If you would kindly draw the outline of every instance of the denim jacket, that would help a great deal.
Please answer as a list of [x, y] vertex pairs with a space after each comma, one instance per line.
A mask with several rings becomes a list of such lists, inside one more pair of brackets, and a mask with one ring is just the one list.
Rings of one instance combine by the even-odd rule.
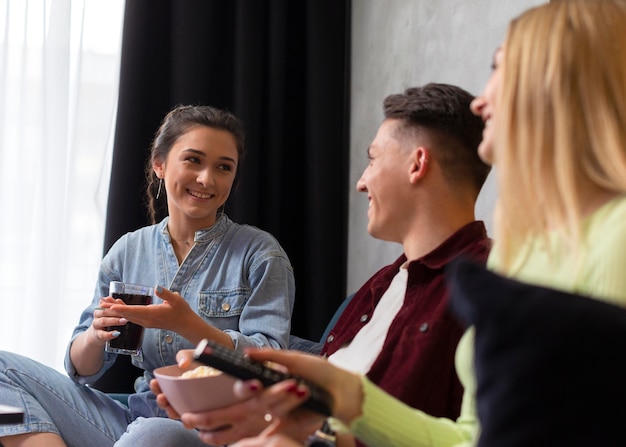
[[[206, 322], [228, 334], [238, 351], [250, 346], [287, 347], [295, 292], [293, 272], [288, 257], [273, 236], [255, 227], [236, 224], [224, 215], [210, 228], [197, 231], [192, 249], [179, 266], [167, 228], [168, 217], [156, 225], [146, 227], [122, 236], [113, 246], [102, 261], [95, 293], [91, 305], [84, 310], [69, 342], [92, 325], [94, 309], [98, 306], [100, 298], [108, 296], [110, 281], [121, 281], [154, 286], [159, 285], [181, 294], [189, 304]], [[141, 353], [133, 358], [131, 362], [145, 371], [144, 376], [136, 381], [136, 392], [147, 392], [153, 369], [176, 363], [175, 355], [181, 349], [189, 349], [195, 346], [173, 331], [150, 328], [145, 330]], [[117, 354], [105, 352], [104, 365], [97, 374], [90, 376], [78, 376], [70, 360], [68, 344], [64, 366], [72, 380], [82, 384], [94, 383], [113, 363]], [[159, 409], [153, 401], [138, 415], [151, 416], [147, 411]], [[153, 302], [157, 304], [163, 301], [155, 296]], [[142, 399], [153, 400], [153, 396]]]

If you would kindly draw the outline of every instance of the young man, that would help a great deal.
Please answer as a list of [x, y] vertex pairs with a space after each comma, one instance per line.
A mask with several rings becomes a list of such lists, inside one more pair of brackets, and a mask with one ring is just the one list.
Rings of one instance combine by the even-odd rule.
[[444, 280], [444, 267], [459, 255], [486, 261], [490, 244], [483, 224], [474, 219], [475, 200], [490, 169], [477, 156], [477, 147], [482, 137], [483, 126], [468, 109], [473, 96], [457, 87], [439, 84], [429, 84], [423, 87], [409, 89], [403, 94], [391, 95], [384, 100], [385, 118], [368, 150], [369, 162], [357, 184], [357, 190], [368, 194], [368, 231], [374, 238], [401, 243], [405, 252], [394, 263], [382, 269], [362, 286], [330, 332], [322, 351], [331, 362], [350, 370], [366, 373], [370, 379], [391, 394], [429, 414], [454, 418], [458, 415], [462, 391], [454, 369], [454, 353], [463, 329], [447, 310], [447, 295]]
[[[486, 260], [490, 246], [483, 223], [475, 221], [474, 212], [475, 201], [490, 168], [478, 158], [477, 148], [482, 138], [483, 122], [469, 111], [472, 95], [453, 85], [429, 84], [387, 97], [383, 102], [385, 118], [368, 150], [369, 162], [357, 184], [357, 190], [368, 194], [368, 231], [373, 237], [402, 244], [404, 253], [392, 264], [383, 268], [362, 286], [343, 312], [327, 338], [322, 353], [333, 363], [353, 371], [364, 373], [381, 388], [408, 404], [434, 416], [457, 418], [463, 391], [454, 369], [454, 354], [463, 329], [447, 309], [447, 292], [444, 280], [444, 268], [455, 258], [466, 257], [481, 261]], [[259, 431], [258, 409], [247, 408], [245, 402], [228, 409], [186, 416], [184, 422], [200, 429], [200, 437], [209, 444], [224, 444]], [[337, 445], [349, 445], [352, 441], [343, 437]]]
[[490, 246], [483, 223], [474, 221], [475, 200], [490, 169], [477, 156], [477, 147], [482, 138], [483, 124], [476, 120], [468, 108], [473, 96], [457, 87], [439, 84], [429, 84], [422, 87], [408, 89], [404, 93], [388, 96], [384, 101], [385, 118], [368, 150], [369, 162], [357, 184], [357, 189], [368, 194], [368, 231], [373, 237], [402, 244], [404, 252], [394, 263], [382, 269], [363, 285], [343, 312], [328, 336], [322, 352], [332, 363], [352, 371], [364, 373], [381, 388], [408, 404], [434, 416], [457, 418], [463, 390], [455, 373], [454, 356], [457, 344], [464, 330], [447, 309], [447, 292], [444, 279], [445, 266], [460, 255], [485, 262]]

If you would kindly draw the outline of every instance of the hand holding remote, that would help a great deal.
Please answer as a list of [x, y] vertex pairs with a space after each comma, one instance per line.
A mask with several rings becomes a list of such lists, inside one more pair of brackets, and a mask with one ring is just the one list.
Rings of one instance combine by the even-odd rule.
[[248, 358], [240, 353], [208, 340], [204, 339], [197, 346], [194, 352], [194, 358], [199, 362], [215, 368], [235, 377], [244, 380], [257, 379], [266, 387], [288, 379], [295, 379], [306, 386], [310, 391], [310, 397], [303, 403], [302, 407], [329, 417], [332, 413], [333, 400], [331, 395], [324, 389], [302, 378], [288, 374], [266, 366], [262, 363]]

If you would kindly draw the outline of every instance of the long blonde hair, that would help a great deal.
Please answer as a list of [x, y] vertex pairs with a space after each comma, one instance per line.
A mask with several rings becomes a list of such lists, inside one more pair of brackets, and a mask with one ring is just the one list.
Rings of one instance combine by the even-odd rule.
[[584, 210], [595, 191], [626, 193], [626, 6], [623, 0], [561, 0], [532, 9], [511, 22], [508, 30], [503, 65], [502, 88], [499, 95], [498, 124], [494, 148], [498, 171], [499, 193], [495, 224], [499, 252], [504, 270], [508, 269], [513, 254], [528, 238], [545, 237], [555, 228], [577, 249]]

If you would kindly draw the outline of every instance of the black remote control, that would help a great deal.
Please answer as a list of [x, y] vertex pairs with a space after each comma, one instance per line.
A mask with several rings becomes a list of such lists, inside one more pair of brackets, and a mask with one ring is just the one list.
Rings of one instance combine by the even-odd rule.
[[282, 372], [266, 366], [262, 363], [251, 359], [238, 352], [203, 338], [194, 351], [194, 358], [199, 362], [222, 371], [241, 380], [259, 379], [265, 387], [289, 379], [296, 379], [298, 383], [306, 385], [310, 392], [309, 398], [303, 403], [302, 407], [326, 416], [332, 416], [333, 397], [325, 390], [305, 379]]

